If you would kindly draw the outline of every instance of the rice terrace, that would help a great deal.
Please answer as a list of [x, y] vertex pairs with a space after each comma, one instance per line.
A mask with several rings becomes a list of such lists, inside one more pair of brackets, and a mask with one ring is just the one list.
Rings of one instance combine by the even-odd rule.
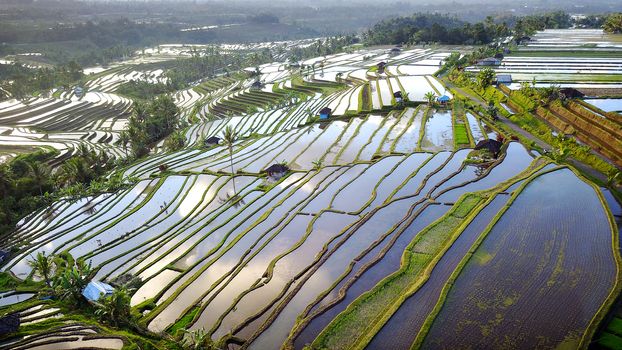
[[622, 3], [599, 0], [581, 7], [562, 1], [447, 3], [346, 1], [338, 6], [331, 2], [193, 1], [10, 0], [0, 4], [0, 329], [0, 349], [622, 349], [622, 263], [619, 234], [622, 213]]

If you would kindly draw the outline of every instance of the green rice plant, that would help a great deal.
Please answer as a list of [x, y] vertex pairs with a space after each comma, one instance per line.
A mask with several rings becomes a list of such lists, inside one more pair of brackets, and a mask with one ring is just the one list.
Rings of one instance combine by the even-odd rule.
[[196, 305], [188, 311], [176, 322], [167, 329], [167, 333], [168, 333], [174, 336], [181, 336], [180, 331], [184, 331], [198, 313], [200, 309], [199, 305]]

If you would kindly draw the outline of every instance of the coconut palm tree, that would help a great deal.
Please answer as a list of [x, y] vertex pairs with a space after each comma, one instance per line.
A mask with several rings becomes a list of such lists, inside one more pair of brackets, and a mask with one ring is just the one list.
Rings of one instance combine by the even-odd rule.
[[424, 97], [429, 105], [432, 105], [434, 102], [436, 98], [436, 94], [434, 92], [430, 91], [425, 94]]
[[0, 197], [3, 198], [7, 195], [12, 184], [11, 175], [8, 166], [2, 165], [0, 165]]
[[47, 286], [52, 287], [50, 282], [52, 274], [54, 273], [55, 267], [52, 256], [48, 256], [43, 252], [38, 252], [37, 255], [30, 260], [27, 261], [28, 265], [32, 268], [35, 275], [43, 279]]
[[119, 135], [118, 143], [122, 146], [124, 151], [126, 154], [127, 156], [127, 146], [130, 141], [130, 137], [127, 131], [122, 131]]
[[66, 184], [69, 184], [77, 182], [86, 183], [91, 181], [95, 176], [94, 171], [90, 168], [88, 164], [79, 158], [75, 157], [72, 157], [61, 166], [59, 170], [61, 181]]
[[228, 149], [230, 157], [230, 164], [231, 172], [233, 179], [233, 184], [234, 196], [237, 195], [235, 184], [234, 172], [233, 163], [233, 145], [237, 138], [237, 134], [229, 124], [225, 129], [222, 138], [224, 142]]
[[29, 175], [39, 190], [40, 195], [43, 195], [43, 187], [48, 183], [50, 175], [51, 170], [46, 164], [38, 162], [31, 162], [29, 165]]

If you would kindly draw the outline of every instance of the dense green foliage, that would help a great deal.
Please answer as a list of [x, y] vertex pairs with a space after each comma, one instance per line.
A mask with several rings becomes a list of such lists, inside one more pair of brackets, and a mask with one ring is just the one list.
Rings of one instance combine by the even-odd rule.
[[144, 81], [137, 81], [133, 80], [122, 84], [117, 88], [116, 92], [122, 95], [129, 97], [133, 99], [146, 100], [151, 99], [159, 95], [176, 91], [170, 85], [162, 83], [151, 83]]
[[[194, 50], [190, 58], [177, 60], [172, 68], [166, 71], [166, 75], [170, 80], [168, 86], [178, 89], [186, 88], [190, 83], [220, 75], [229, 75], [234, 72], [247, 67], [255, 67], [261, 64], [275, 61], [274, 52], [267, 48], [260, 51], [223, 53], [218, 47], [209, 47], [202, 50]], [[317, 41], [311, 45], [303, 47], [294, 47], [289, 54], [289, 61], [294, 62], [306, 58], [332, 54], [343, 51], [345, 47], [358, 41], [355, 36], [339, 36]], [[280, 55], [285, 52], [275, 52]]]
[[[437, 13], [417, 13], [408, 17], [399, 17], [385, 20], [377, 24], [371, 29], [364, 33], [365, 42], [372, 45], [418, 43], [465, 44], [486, 44], [491, 42], [495, 39], [513, 34], [518, 38], [531, 35], [540, 30], [569, 28], [575, 25], [586, 28], [599, 28], [604, 20], [604, 16], [598, 16], [594, 15], [583, 18], [573, 19], [568, 13], [561, 11], [523, 16], [500, 16], [496, 17], [488, 16], [484, 21], [473, 23], [466, 22], [457, 18]], [[617, 22], [619, 29], [622, 22], [614, 16], [609, 16], [607, 22], [611, 23], [611, 27], [615, 29]]]
[[622, 13], [617, 13], [608, 16], [603, 25], [603, 28], [605, 32], [614, 34], [618, 34], [622, 33]]
[[417, 13], [409, 17], [401, 17], [385, 20], [377, 24], [363, 35], [366, 43], [371, 45], [384, 44], [422, 43], [431, 42], [447, 44], [487, 44], [497, 37], [509, 34], [509, 29], [505, 23], [496, 24], [491, 16], [486, 21], [473, 24], [467, 23], [449, 15]]
[[548, 29], [558, 29], [569, 28], [573, 25], [573, 21], [570, 15], [562, 11], [557, 11], [555, 12], [526, 16], [517, 19], [514, 25], [514, 32], [517, 37], [520, 37], [524, 35], [532, 35], [537, 31]]
[[61, 87], [68, 88], [83, 78], [82, 68], [76, 62], [72, 61], [67, 64], [49, 68], [30, 69], [25, 67], [18, 63], [7, 65], [0, 64], [0, 87], [10, 93], [10, 95], [18, 99], [22, 99], [38, 91], [45, 91], [57, 87]]
[[[53, 171], [46, 163], [58, 154], [42, 151], [21, 155], [8, 162], [0, 164], [0, 215], [0, 233], [9, 232], [23, 216], [47, 205], [60, 197], [80, 195], [85, 194], [87, 186], [93, 192], [112, 190], [121, 187], [121, 180], [115, 177], [108, 179], [98, 180], [116, 164], [103, 152], [99, 153], [89, 150], [86, 146], [81, 145], [76, 155], [63, 162], [61, 166]], [[54, 212], [50, 212], [45, 215], [53, 216]]]
[[172, 133], [179, 125], [179, 118], [178, 120], [179, 109], [175, 104], [171, 97], [166, 95], [161, 95], [150, 103], [146, 104], [139, 102], [135, 102], [133, 106], [133, 112], [129, 119], [129, 124], [127, 130], [123, 131], [121, 139], [123, 143], [130, 143], [134, 156], [141, 157], [147, 154], [151, 145]]
[[114, 292], [109, 296], [99, 300], [95, 314], [102, 322], [109, 324], [115, 327], [134, 325], [134, 319], [131, 310], [130, 303], [131, 297], [129, 292], [125, 288], [121, 287], [114, 290]]

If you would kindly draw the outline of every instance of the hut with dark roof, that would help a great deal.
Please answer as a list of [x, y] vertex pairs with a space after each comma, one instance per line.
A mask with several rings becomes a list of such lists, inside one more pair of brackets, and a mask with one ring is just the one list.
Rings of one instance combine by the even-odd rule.
[[564, 96], [567, 99], [576, 99], [583, 98], [585, 95], [581, 92], [578, 90], [574, 88], [566, 87], [568, 88], [564, 88], [560, 89], [560, 94]]
[[477, 150], [486, 150], [490, 152], [496, 158], [497, 158], [501, 150], [502, 144], [502, 142], [496, 140], [490, 139], [485, 139], [487, 140], [482, 140], [478, 142], [474, 149]]
[[264, 84], [260, 82], [262, 81], [257, 80], [251, 85], [251, 89], [262, 89], [264, 85], [262, 85]]
[[498, 74], [496, 77], [496, 84], [502, 84], [507, 85], [512, 84], [513, 80], [512, 75], [510, 74]]
[[501, 60], [497, 58], [493, 57], [489, 57], [478, 61], [477, 65], [482, 66], [498, 66], [501, 64]]
[[214, 136], [207, 138], [204, 142], [206, 146], [215, 146], [219, 145], [221, 140], [220, 138], [216, 136]]
[[403, 96], [401, 91], [396, 91], [393, 95], [397, 103], [399, 103], [403, 101]]
[[279, 180], [281, 178], [290, 170], [288, 166], [283, 164], [278, 164], [278, 163], [272, 165], [263, 171], [269, 176], [269, 177], [275, 180]]
[[380, 61], [377, 65], [376, 64], [378, 73], [384, 73], [384, 71], [386, 67], [387, 63], [383, 61], [381, 63]]

